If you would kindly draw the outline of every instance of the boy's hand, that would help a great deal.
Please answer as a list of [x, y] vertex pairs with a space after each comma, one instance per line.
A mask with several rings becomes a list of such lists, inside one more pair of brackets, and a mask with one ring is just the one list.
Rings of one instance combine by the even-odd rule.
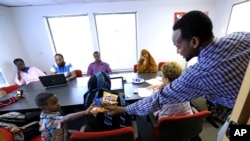
[[97, 106], [94, 101], [88, 108], [85, 112], [87, 113], [85, 114], [93, 114], [90, 112], [93, 107]]
[[18, 127], [13, 127], [10, 132], [14, 134], [21, 132], [25, 129], [24, 128]]

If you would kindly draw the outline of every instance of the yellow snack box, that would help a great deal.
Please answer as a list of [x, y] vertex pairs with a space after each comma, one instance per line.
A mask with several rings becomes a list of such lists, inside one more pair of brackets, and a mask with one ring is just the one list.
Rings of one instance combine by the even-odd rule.
[[117, 99], [118, 99], [118, 95], [114, 94], [104, 91], [103, 96], [101, 99], [101, 105], [103, 106], [99, 106], [93, 107], [90, 111], [90, 113], [94, 114], [99, 113], [109, 112], [108, 111], [104, 106], [111, 105], [109, 104], [113, 105], [117, 105], [118, 104]]

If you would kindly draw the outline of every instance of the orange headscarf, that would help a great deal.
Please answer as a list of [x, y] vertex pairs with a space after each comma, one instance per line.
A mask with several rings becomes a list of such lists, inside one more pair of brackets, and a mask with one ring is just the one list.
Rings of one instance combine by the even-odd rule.
[[154, 59], [151, 55], [146, 49], [142, 49], [141, 52], [141, 56], [144, 54], [148, 54], [148, 58], [147, 56], [146, 60], [144, 60], [140, 58], [140, 60], [138, 62], [137, 68], [138, 72], [150, 72], [148, 73], [153, 72], [157, 72], [157, 66]]

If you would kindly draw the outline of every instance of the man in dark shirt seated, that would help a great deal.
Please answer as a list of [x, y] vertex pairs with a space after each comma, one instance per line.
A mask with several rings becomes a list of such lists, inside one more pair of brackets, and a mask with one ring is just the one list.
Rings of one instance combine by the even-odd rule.
[[95, 61], [89, 64], [87, 72], [87, 76], [90, 76], [98, 72], [98, 71], [102, 71], [106, 73], [111, 74], [112, 72], [108, 63], [102, 61], [100, 55], [100, 53], [96, 51], [93, 53], [93, 55], [95, 59]]

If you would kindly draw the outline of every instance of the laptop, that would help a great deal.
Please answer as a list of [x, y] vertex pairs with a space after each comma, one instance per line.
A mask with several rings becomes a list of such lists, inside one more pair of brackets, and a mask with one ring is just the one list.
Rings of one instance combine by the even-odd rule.
[[111, 90], [118, 93], [123, 92], [124, 92], [124, 84], [123, 77], [113, 77], [109, 78], [111, 79]]
[[68, 85], [68, 83], [64, 75], [65, 74], [58, 74], [54, 75], [40, 76], [39, 78], [41, 82], [45, 88], [52, 88], [57, 87], [64, 86]]

